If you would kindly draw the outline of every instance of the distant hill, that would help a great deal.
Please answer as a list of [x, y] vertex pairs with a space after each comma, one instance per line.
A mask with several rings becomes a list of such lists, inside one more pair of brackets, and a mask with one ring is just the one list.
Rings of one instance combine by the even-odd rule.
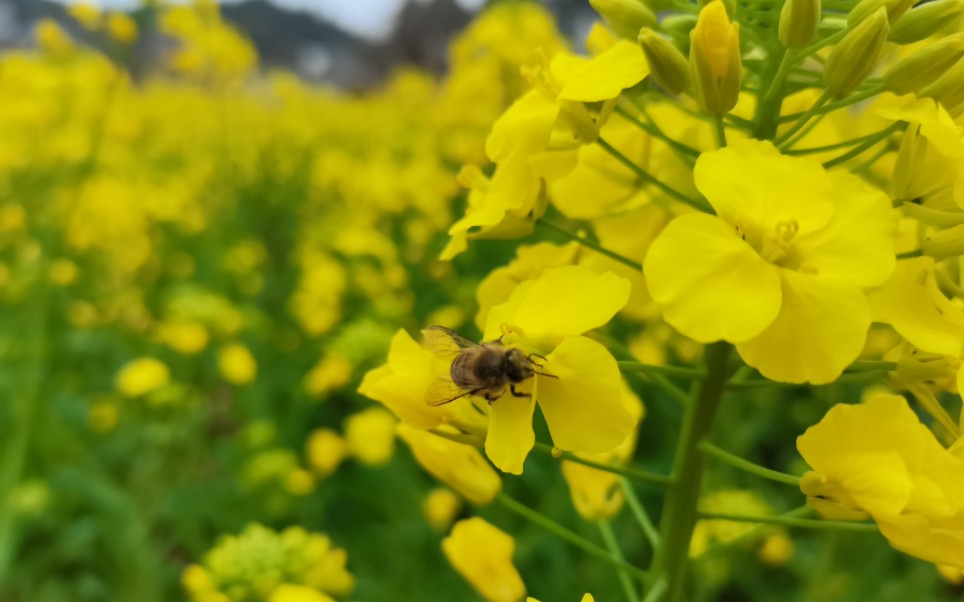
[[[449, 39], [469, 23], [472, 17], [453, 0], [433, 0], [409, 3], [402, 10], [392, 32], [385, 41], [371, 42], [350, 34], [315, 14], [281, 8], [265, 0], [246, 0], [222, 6], [222, 16], [248, 35], [257, 49], [264, 65], [292, 69], [308, 80], [324, 80], [349, 89], [365, 88], [379, 82], [399, 64], [416, 64], [436, 72], [444, 72]], [[58, 20], [75, 38], [94, 43], [94, 39], [68, 17], [64, 5], [47, 0], [0, 0], [0, 47], [23, 46], [30, 44], [32, 25], [42, 17]], [[587, 0], [546, 0], [546, 4], [559, 16], [565, 32], [578, 35], [591, 14]], [[146, 71], [166, 45], [159, 35], [148, 33], [138, 44], [132, 65], [135, 73]]]

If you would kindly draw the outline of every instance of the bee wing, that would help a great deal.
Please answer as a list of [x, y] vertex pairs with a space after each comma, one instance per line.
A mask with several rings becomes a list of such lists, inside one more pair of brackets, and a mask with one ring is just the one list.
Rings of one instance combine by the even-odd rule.
[[441, 406], [463, 397], [477, 393], [480, 389], [467, 389], [459, 388], [452, 380], [442, 377], [437, 377], [428, 385], [425, 395], [425, 400], [428, 405], [433, 406]]
[[479, 345], [463, 337], [450, 329], [438, 325], [430, 326], [422, 330], [424, 341], [427, 348], [441, 358], [452, 359], [464, 349], [468, 348], [479, 347]]

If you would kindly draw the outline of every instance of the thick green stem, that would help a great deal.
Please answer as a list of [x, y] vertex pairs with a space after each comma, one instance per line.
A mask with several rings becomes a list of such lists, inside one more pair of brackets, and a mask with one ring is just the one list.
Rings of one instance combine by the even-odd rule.
[[648, 364], [635, 361], [618, 361], [617, 363], [621, 371], [636, 371], [646, 373], [650, 373], [654, 372], [688, 379], [700, 379], [705, 376], [705, 372], [698, 368], [693, 368], [677, 366], [671, 366]]
[[777, 69], [766, 92], [760, 102], [755, 121], [755, 136], [759, 139], [772, 139], [776, 134], [783, 97], [783, 84], [793, 64], [793, 52], [785, 48]]
[[705, 351], [706, 377], [701, 384], [693, 401], [686, 408], [682, 430], [678, 443], [673, 473], [674, 484], [667, 492], [660, 527], [662, 547], [653, 562], [654, 574], [666, 576], [667, 582], [666, 602], [675, 602], [683, 598], [688, 564], [688, 553], [693, 530], [697, 520], [697, 506], [700, 493], [705, 458], [698, 448], [699, 443], [711, 433], [719, 405], [723, 395], [728, 374], [727, 359], [731, 348], [729, 344], [721, 342], [707, 346]]

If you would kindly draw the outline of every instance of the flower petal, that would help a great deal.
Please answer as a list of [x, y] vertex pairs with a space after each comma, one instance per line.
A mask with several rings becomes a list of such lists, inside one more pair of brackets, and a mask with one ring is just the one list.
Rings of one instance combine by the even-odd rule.
[[829, 221], [834, 209], [831, 185], [826, 172], [819, 163], [807, 159], [784, 156], [769, 142], [746, 139], [716, 151], [702, 154], [694, 166], [694, 176], [697, 187], [715, 209], [718, 215], [730, 223], [739, 224], [754, 238], [771, 233], [779, 223], [796, 221], [800, 235], [817, 230]]
[[522, 475], [524, 461], [535, 442], [532, 420], [535, 402], [533, 397], [516, 397], [507, 393], [489, 406], [489, 423], [485, 446], [486, 454], [496, 467], [505, 472]]
[[781, 274], [783, 297], [780, 313], [769, 327], [754, 339], [737, 345], [737, 350], [747, 364], [758, 369], [764, 376], [772, 380], [783, 382], [822, 384], [834, 381], [852, 361], [856, 360], [864, 345], [870, 324], [870, 314], [866, 298], [859, 288], [847, 280], [826, 275], [815, 275], [783, 270]]
[[640, 82], [649, 74], [650, 70], [644, 54], [638, 44], [622, 40], [567, 76], [566, 80], [557, 97], [558, 100], [568, 100], [586, 102], [594, 102], [615, 98], [623, 90]]
[[607, 323], [628, 301], [630, 293], [630, 282], [610, 272], [601, 274], [582, 266], [564, 266], [545, 270], [538, 279], [524, 282], [517, 287], [507, 302], [492, 308], [487, 319], [484, 340], [492, 340], [500, 336], [502, 324], [511, 324], [522, 329], [526, 338], [547, 351], [551, 349], [564, 337], [577, 335]]
[[486, 154], [492, 162], [500, 163], [512, 156], [525, 156], [544, 150], [548, 144], [553, 127], [559, 112], [559, 105], [545, 98], [536, 90], [532, 90], [517, 100], [496, 120], [486, 141]]
[[615, 360], [604, 346], [586, 337], [571, 337], [562, 341], [548, 357], [544, 370], [557, 378], [538, 376], [538, 403], [546, 419], [555, 447], [570, 451], [597, 453], [610, 451], [620, 445], [632, 431], [637, 421], [625, 406], [619, 369]]
[[878, 190], [868, 186], [859, 178], [847, 172], [837, 171], [830, 174], [836, 201], [833, 216], [828, 224], [819, 230], [796, 240], [793, 244], [793, 253], [802, 266], [816, 269], [821, 273], [844, 277], [864, 288], [881, 284], [890, 276], [896, 263], [895, 246], [899, 217], [887, 196]]
[[927, 352], [958, 357], [964, 348], [964, 313], [942, 294], [936, 283], [934, 260], [928, 257], [919, 257], [900, 261], [891, 278], [886, 284], [869, 295], [869, 301], [874, 321], [888, 323], [903, 337], [913, 345]]
[[662, 306], [665, 320], [684, 335], [704, 343], [720, 340], [743, 342], [761, 333], [776, 317], [781, 305], [781, 287], [777, 268], [766, 262], [724, 221], [714, 216], [694, 213], [675, 218], [651, 245], [644, 264], [644, 272], [651, 296]]

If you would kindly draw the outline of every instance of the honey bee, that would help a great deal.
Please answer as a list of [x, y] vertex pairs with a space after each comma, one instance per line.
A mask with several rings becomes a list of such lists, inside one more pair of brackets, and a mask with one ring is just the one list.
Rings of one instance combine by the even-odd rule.
[[503, 396], [507, 390], [515, 397], [531, 397], [531, 393], [516, 390], [516, 386], [530, 379], [537, 374], [553, 378], [558, 377], [538, 371], [544, 366], [532, 358], [546, 361], [545, 357], [532, 353], [527, 355], [520, 349], [504, 347], [501, 338], [477, 344], [442, 326], [430, 326], [422, 331], [427, 347], [440, 358], [452, 361], [449, 378], [439, 377], [429, 385], [426, 391], [426, 402], [432, 406], [440, 406], [466, 396], [481, 395], [491, 404]]

